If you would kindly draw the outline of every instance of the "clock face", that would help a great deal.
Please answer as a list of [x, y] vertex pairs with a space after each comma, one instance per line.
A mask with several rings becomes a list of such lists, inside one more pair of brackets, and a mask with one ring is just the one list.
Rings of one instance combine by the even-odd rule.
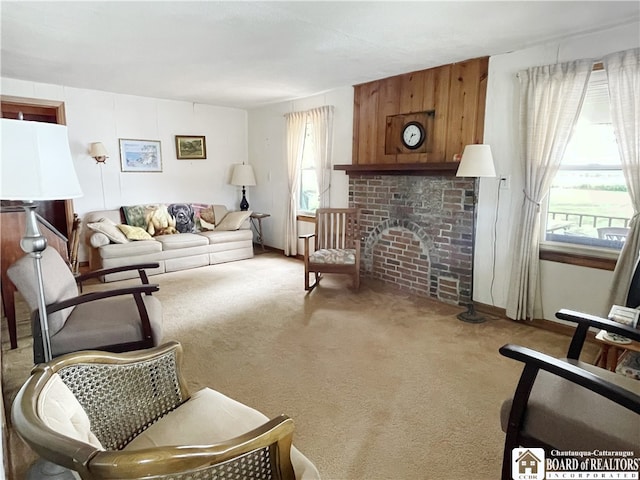
[[405, 146], [410, 149], [416, 149], [420, 147], [423, 143], [425, 139], [425, 132], [423, 126], [418, 122], [408, 122], [404, 127], [402, 131], [402, 141]]

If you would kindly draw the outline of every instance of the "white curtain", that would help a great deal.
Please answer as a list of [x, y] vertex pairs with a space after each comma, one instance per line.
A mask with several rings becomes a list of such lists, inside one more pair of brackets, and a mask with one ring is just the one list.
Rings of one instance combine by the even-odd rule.
[[315, 168], [318, 182], [319, 200], [319, 207], [324, 208], [330, 206], [330, 189], [332, 162], [333, 120], [334, 106], [324, 106], [308, 111], [313, 131], [315, 152]]
[[285, 246], [284, 251], [285, 255], [292, 256], [297, 255], [297, 244], [298, 240], [297, 229], [297, 208], [299, 192], [301, 163], [303, 150], [307, 117], [307, 112], [293, 112], [285, 115], [286, 119], [286, 132], [287, 154], [288, 174], [289, 202], [287, 210], [285, 229]]
[[520, 88], [520, 149], [524, 170], [525, 185], [523, 203], [520, 216], [521, 222], [514, 238], [514, 260], [511, 273], [506, 311], [508, 317], [518, 320], [533, 318], [538, 280], [540, 228], [540, 204], [548, 192], [551, 183], [559, 167], [581, 108], [593, 63], [589, 59], [547, 66], [535, 67], [519, 72]]
[[640, 145], [640, 47], [606, 56], [603, 60], [604, 67], [607, 75], [611, 106], [612, 120], [619, 151], [627, 188], [633, 205], [634, 213], [630, 223], [630, 230], [616, 264], [609, 300], [611, 304], [625, 305], [633, 270], [637, 262], [640, 248], [640, 159], [639, 155]]

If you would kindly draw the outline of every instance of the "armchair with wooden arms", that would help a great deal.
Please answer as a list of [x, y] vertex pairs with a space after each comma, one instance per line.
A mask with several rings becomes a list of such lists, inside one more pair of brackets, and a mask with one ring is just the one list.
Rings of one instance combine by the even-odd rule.
[[511, 479], [511, 452], [514, 447], [534, 447], [564, 451], [634, 451], [638, 456], [640, 445], [640, 381], [582, 362], [579, 358], [590, 327], [600, 328], [640, 342], [640, 330], [606, 319], [569, 310], [560, 310], [555, 317], [577, 324], [567, 354], [567, 358], [559, 359], [521, 346], [507, 345], [500, 348], [500, 354], [524, 363], [524, 367], [513, 397], [503, 402], [501, 410], [501, 427], [506, 434], [503, 457], [502, 480]]
[[[162, 307], [160, 301], [151, 294], [158, 291], [158, 285], [149, 284], [145, 269], [156, 268], [158, 263], [132, 265], [94, 271], [75, 277], [64, 260], [55, 249], [48, 247], [42, 252], [41, 260], [52, 357], [79, 350], [96, 349], [119, 352], [152, 347], [159, 344], [162, 338]], [[8, 276], [26, 301], [32, 313], [34, 363], [44, 362], [38, 304], [37, 281], [32, 258], [27, 254], [8, 268]], [[78, 294], [83, 281], [103, 275], [128, 270], [137, 270], [142, 284], [104, 291]]]
[[[309, 291], [319, 284], [322, 273], [331, 273], [348, 274], [353, 278], [353, 289], [359, 289], [360, 279], [360, 245], [359, 220], [360, 211], [356, 208], [321, 208], [316, 211], [315, 233], [300, 236], [304, 241], [305, 290]], [[310, 284], [309, 276], [312, 272], [315, 276], [314, 284]], [[314, 248], [310, 249], [310, 239], [314, 239]]]
[[212, 389], [204, 388], [191, 395], [180, 372], [182, 348], [176, 341], [142, 351], [116, 354], [96, 351], [76, 352], [59, 357], [48, 363], [37, 365], [15, 398], [12, 411], [12, 422], [20, 436], [44, 459], [76, 472], [84, 479], [163, 479], [210, 478], [239, 479], [310, 480], [320, 478], [316, 467], [291, 444], [295, 425], [289, 417], [281, 415], [270, 420], [263, 414]]

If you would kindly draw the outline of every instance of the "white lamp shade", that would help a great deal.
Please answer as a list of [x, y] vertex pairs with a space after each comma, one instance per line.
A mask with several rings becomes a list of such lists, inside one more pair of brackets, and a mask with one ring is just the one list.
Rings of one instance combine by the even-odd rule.
[[66, 126], [48, 123], [7, 119], [1, 119], [0, 198], [8, 200], [54, 200], [74, 198], [82, 196], [81, 190], [71, 156]]
[[109, 155], [104, 146], [101, 142], [93, 142], [95, 143], [91, 143], [89, 154], [92, 157], [108, 157], [108, 154]]
[[467, 145], [464, 150], [462, 156], [456, 175], [458, 177], [495, 177], [496, 175], [490, 146], [485, 144], [475, 144], [471, 145]]
[[256, 181], [253, 169], [251, 165], [243, 164], [241, 165], [236, 165], [234, 168], [231, 181], [231, 185], [242, 186], [256, 186]]

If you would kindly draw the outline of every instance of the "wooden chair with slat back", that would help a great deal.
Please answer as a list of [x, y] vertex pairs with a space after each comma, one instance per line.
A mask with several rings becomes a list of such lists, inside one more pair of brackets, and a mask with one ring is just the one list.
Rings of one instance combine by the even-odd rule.
[[[355, 208], [321, 208], [316, 211], [315, 234], [300, 235], [304, 242], [305, 290], [310, 291], [318, 284], [322, 273], [330, 273], [347, 274], [352, 276], [354, 289], [359, 289], [360, 254], [359, 209]], [[312, 272], [315, 276], [315, 282], [310, 285], [309, 276]], [[313, 237], [315, 246], [310, 247], [310, 241]]]

